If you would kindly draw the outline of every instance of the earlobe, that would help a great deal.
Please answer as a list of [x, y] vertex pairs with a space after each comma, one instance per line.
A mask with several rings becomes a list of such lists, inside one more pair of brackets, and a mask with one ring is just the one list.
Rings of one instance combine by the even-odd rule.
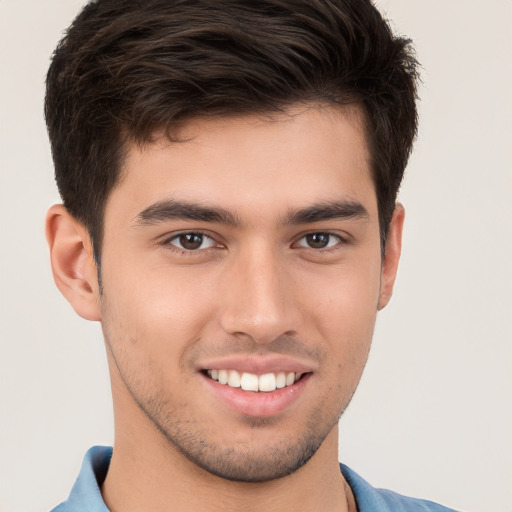
[[46, 219], [46, 237], [49, 245], [52, 270], [55, 282], [60, 291], [79, 315], [85, 319], [97, 321], [101, 320], [99, 304], [99, 294], [97, 274], [97, 268], [94, 260], [91, 240], [85, 227], [73, 217], [69, 213], [63, 205], [54, 205], [49, 209]]
[[405, 215], [403, 204], [397, 203], [393, 215], [389, 228], [386, 244], [385, 255], [382, 263], [381, 278], [381, 285], [378, 306], [378, 310], [383, 309], [390, 301], [396, 276], [401, 252], [402, 242], [402, 234]]

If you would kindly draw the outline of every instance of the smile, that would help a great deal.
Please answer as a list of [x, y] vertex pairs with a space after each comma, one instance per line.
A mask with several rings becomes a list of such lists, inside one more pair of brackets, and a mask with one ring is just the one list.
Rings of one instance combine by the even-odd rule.
[[233, 388], [240, 388], [245, 391], [260, 392], [270, 392], [290, 386], [299, 380], [303, 374], [294, 372], [285, 372], [267, 373], [260, 375], [247, 372], [240, 372], [230, 369], [212, 369], [206, 371], [208, 376], [221, 384], [229, 386]]

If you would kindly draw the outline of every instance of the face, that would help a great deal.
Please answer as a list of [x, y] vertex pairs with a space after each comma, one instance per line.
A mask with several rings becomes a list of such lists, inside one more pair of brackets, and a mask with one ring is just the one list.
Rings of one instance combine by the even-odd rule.
[[169, 449], [213, 474], [233, 480], [260, 481], [281, 477], [301, 467], [337, 428], [337, 422], [355, 390], [367, 358], [381, 291], [382, 269], [376, 195], [370, 173], [368, 152], [357, 111], [326, 108], [299, 108], [271, 119], [249, 117], [192, 121], [178, 134], [184, 142], [172, 143], [162, 139], [144, 149], [130, 148], [121, 179], [109, 198], [105, 211], [101, 269], [102, 279], [101, 314], [118, 409], [115, 420], [151, 423], [156, 437], [163, 435]]

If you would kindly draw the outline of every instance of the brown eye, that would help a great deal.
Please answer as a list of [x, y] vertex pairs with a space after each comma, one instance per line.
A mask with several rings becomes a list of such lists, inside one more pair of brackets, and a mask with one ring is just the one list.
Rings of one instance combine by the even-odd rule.
[[210, 237], [204, 234], [196, 232], [188, 232], [179, 234], [173, 237], [168, 243], [180, 249], [188, 251], [196, 251], [208, 248], [214, 246], [214, 240]]
[[196, 250], [200, 248], [203, 242], [203, 235], [195, 233], [191, 233], [189, 234], [184, 234], [180, 235], [179, 240], [180, 243], [183, 248], [189, 250]]
[[321, 249], [327, 249], [335, 246], [344, 240], [340, 237], [331, 233], [323, 232], [317, 232], [305, 235], [300, 239], [297, 245], [301, 247], [320, 250]]
[[331, 235], [327, 233], [315, 233], [311, 234], [305, 235], [305, 239], [308, 246], [315, 249], [320, 249], [324, 248], [328, 246], [330, 241]]

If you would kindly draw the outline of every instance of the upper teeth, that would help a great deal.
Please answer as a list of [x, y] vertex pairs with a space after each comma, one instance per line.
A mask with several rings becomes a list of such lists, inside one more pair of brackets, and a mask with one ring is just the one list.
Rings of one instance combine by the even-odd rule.
[[222, 384], [226, 384], [232, 387], [240, 388], [246, 391], [258, 391], [269, 392], [291, 385], [303, 375], [299, 373], [289, 372], [270, 373], [259, 375], [246, 372], [240, 373], [235, 370], [219, 370], [213, 369], [207, 371], [208, 375], [213, 379]]

